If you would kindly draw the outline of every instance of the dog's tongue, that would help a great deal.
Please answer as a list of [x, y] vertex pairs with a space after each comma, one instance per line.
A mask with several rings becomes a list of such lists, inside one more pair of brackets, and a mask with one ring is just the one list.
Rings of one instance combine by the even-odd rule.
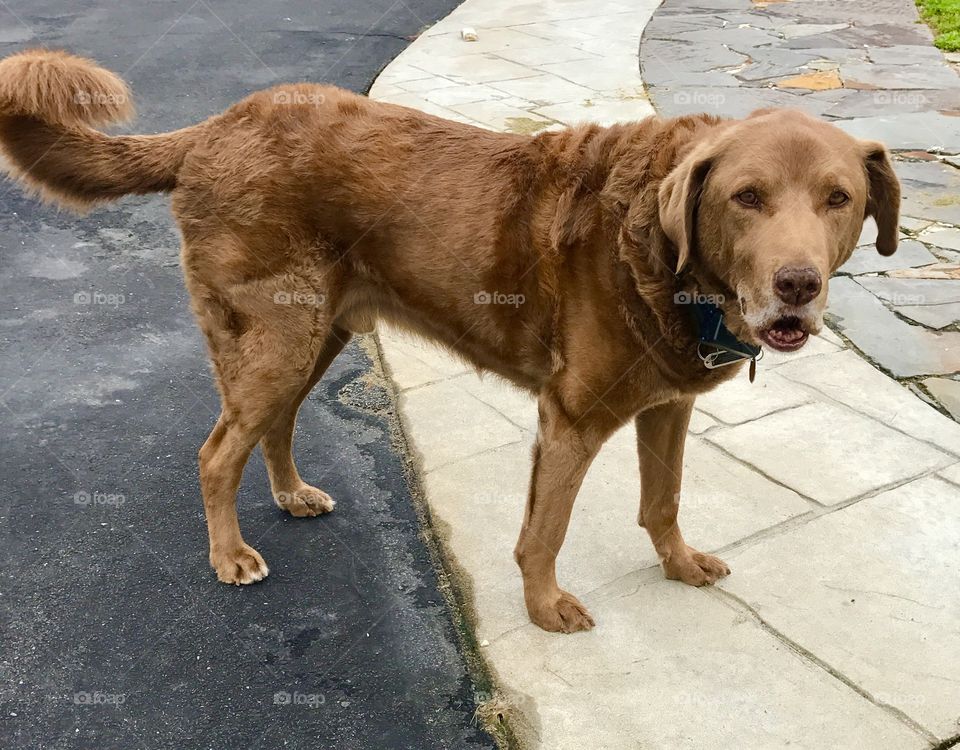
[[770, 337], [778, 341], [787, 344], [793, 343], [803, 338], [805, 334], [803, 330], [798, 328], [772, 328], [769, 333]]

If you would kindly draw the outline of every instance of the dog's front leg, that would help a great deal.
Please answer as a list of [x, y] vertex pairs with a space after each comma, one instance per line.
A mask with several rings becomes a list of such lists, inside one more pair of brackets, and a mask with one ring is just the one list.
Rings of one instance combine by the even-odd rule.
[[539, 428], [534, 450], [532, 474], [523, 526], [515, 550], [515, 558], [522, 571], [526, 606], [531, 620], [545, 630], [569, 633], [593, 628], [594, 622], [584, 605], [575, 597], [559, 587], [556, 579], [555, 561], [564, 540], [574, 502], [584, 476], [603, 439], [592, 430], [594, 419], [574, 420], [553, 395], [542, 395], [539, 400]]
[[677, 520], [681, 483], [683, 453], [688, 425], [693, 406], [693, 399], [684, 399], [659, 405], [640, 412], [635, 418], [641, 477], [641, 502], [638, 521], [648, 532], [661, 561], [667, 578], [698, 586], [713, 583], [730, 572], [725, 563], [717, 557], [699, 552], [685, 544]]

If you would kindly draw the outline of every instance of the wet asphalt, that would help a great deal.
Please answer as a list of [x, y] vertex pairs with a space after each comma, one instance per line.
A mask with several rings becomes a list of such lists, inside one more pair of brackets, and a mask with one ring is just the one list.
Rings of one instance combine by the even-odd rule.
[[[178, 262], [178, 239], [165, 197], [128, 198], [80, 218], [37, 204], [7, 181], [0, 183], [0, 505], [0, 748], [416, 748], [494, 748], [494, 742], [473, 723], [478, 689], [470, 679], [412, 502], [390, 397], [368, 351], [356, 341], [337, 360], [300, 411], [297, 462], [306, 480], [324, 488], [338, 500], [336, 512], [318, 519], [293, 519], [274, 507], [259, 453], [249, 463], [237, 502], [245, 538], [265, 556], [272, 572], [265, 582], [245, 588], [219, 585], [209, 567], [195, 456], [219, 411], [201, 337], [191, 318]], [[202, 120], [256, 89], [284, 81], [321, 80], [359, 91], [426, 26], [456, 6], [456, 0], [184, 1], [8, 0], [0, 5], [0, 55], [41, 44], [87, 55], [122, 75], [133, 88], [140, 116], [130, 130], [156, 133]]]

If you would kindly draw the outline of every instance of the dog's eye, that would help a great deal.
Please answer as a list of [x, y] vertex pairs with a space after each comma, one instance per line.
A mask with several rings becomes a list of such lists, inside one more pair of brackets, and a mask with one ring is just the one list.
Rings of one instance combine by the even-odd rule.
[[829, 195], [828, 204], [832, 207], [838, 207], [845, 204], [849, 201], [849, 197], [843, 190], [835, 190]]
[[752, 207], [758, 207], [760, 203], [760, 198], [756, 191], [752, 190], [745, 190], [736, 194], [734, 197], [738, 202], [745, 206]]

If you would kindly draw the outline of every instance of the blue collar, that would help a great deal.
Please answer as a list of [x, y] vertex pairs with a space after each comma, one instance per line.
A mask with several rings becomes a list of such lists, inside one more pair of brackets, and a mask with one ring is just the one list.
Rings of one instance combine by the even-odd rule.
[[714, 369], [746, 360], [751, 360], [750, 377], [751, 383], [754, 377], [756, 361], [763, 356], [761, 348], [741, 341], [723, 324], [724, 314], [715, 304], [707, 302], [694, 302], [692, 306], [698, 330], [698, 355], [707, 369]]

